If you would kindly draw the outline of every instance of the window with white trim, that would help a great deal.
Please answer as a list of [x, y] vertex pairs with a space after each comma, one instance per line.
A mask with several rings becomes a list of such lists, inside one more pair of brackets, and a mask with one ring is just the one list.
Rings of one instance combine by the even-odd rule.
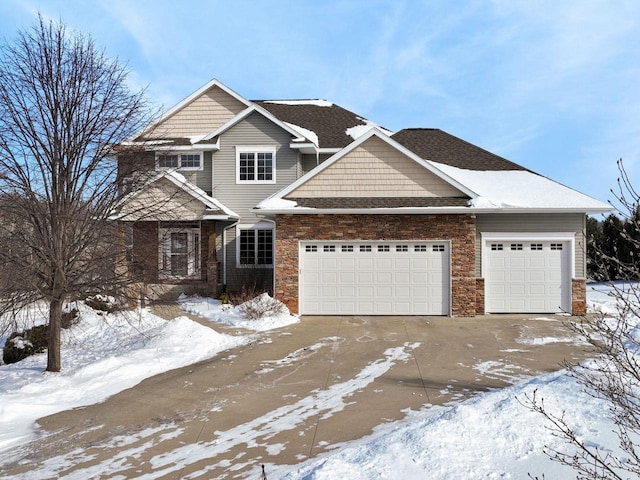
[[[252, 266], [269, 267], [273, 266], [274, 252], [273, 229], [269, 228], [239, 228], [238, 249], [238, 264], [241, 266]], [[311, 251], [317, 251], [315, 248]]]
[[276, 151], [274, 147], [236, 147], [236, 183], [240, 184], [247, 183], [255, 184], [256, 183], [271, 184], [276, 182]]
[[203, 156], [202, 152], [189, 152], [187, 153], [178, 153], [156, 154], [156, 169], [159, 170], [175, 169], [186, 170], [202, 170], [203, 166]]
[[160, 228], [159, 230], [159, 276], [162, 278], [195, 278], [200, 276], [201, 270], [201, 256], [200, 227], [170, 228]]

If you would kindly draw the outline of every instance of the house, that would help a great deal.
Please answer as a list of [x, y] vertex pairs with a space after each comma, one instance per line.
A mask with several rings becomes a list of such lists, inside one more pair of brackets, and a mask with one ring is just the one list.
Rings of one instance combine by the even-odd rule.
[[411, 128], [392, 133], [337, 105], [321, 100], [249, 101], [214, 79], [185, 99], [125, 145], [119, 156], [122, 177], [144, 177], [144, 187], [133, 190], [117, 214], [126, 242], [125, 273], [144, 284], [159, 286], [166, 292], [206, 291], [210, 294], [245, 289], [269, 289], [294, 312], [305, 314], [441, 315], [466, 316], [489, 313], [585, 312], [586, 281], [585, 226], [586, 214], [609, 211], [609, 206], [440, 130]]

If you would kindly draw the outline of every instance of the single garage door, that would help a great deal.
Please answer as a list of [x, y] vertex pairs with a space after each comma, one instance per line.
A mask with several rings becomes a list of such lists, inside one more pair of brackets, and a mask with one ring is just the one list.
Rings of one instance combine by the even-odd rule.
[[367, 315], [449, 315], [449, 293], [450, 289], [449, 260], [449, 242], [301, 242], [299, 255], [300, 269], [299, 279], [300, 311], [305, 314], [344, 315], [360, 314]]
[[485, 297], [486, 311], [490, 313], [551, 313], [571, 310], [570, 297], [570, 278], [569, 247], [567, 242], [557, 241], [487, 241], [485, 248]]

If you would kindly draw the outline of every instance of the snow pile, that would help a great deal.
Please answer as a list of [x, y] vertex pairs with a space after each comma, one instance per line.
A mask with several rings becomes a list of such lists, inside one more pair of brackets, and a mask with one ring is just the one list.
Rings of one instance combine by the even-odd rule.
[[306, 105], [324, 107], [329, 107], [333, 106], [333, 103], [326, 100], [318, 99], [308, 99], [306, 100], [273, 100], [265, 101], [265, 103], [279, 104], [286, 105]]
[[77, 304], [81, 317], [80, 323], [62, 332], [62, 354], [63, 371], [59, 373], [45, 373], [47, 358], [45, 353], [29, 357], [17, 363], [0, 367], [0, 452], [31, 439], [34, 420], [70, 408], [97, 403], [158, 373], [188, 365], [213, 356], [220, 351], [248, 342], [247, 337], [223, 335], [181, 316], [168, 322], [144, 310], [100, 315], [82, 304]]
[[394, 133], [381, 127], [375, 123], [362, 118], [359, 119], [366, 123], [348, 128], [344, 133], [349, 136], [355, 140], [370, 131], [371, 129], [376, 128], [383, 133], [390, 136]]
[[[180, 306], [186, 311], [214, 322], [254, 331], [264, 331], [282, 327], [299, 322], [299, 318], [291, 314], [287, 308], [279, 302], [278, 309], [270, 311], [272, 305], [277, 305], [275, 299], [264, 294], [251, 301], [252, 306], [242, 305], [235, 307], [228, 304], [222, 304], [219, 300], [197, 296], [189, 297], [181, 297]], [[246, 318], [246, 308], [252, 308], [256, 307], [266, 312], [262, 318], [254, 319]]]
[[298, 204], [294, 201], [289, 200], [280, 198], [267, 198], [259, 203], [256, 208], [260, 209], [275, 210], [289, 209], [296, 208]]
[[319, 140], [317, 134], [313, 131], [297, 125], [286, 122], [284, 123], [294, 130], [301, 136], [306, 138], [312, 142], [317, 146], [319, 145]]

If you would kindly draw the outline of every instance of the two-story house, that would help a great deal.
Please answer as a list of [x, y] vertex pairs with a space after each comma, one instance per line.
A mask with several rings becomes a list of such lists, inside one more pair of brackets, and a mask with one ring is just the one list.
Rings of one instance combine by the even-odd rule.
[[165, 292], [202, 291], [215, 295], [222, 290], [267, 289], [294, 311], [305, 314], [426, 314], [468, 316], [489, 312], [585, 312], [585, 214], [610, 210], [609, 206], [437, 129], [405, 129], [393, 134], [349, 111], [324, 100], [249, 101], [214, 79], [171, 109], [122, 148], [119, 157], [123, 176], [145, 178], [144, 186], [133, 190], [117, 214], [126, 241], [128, 274]]

